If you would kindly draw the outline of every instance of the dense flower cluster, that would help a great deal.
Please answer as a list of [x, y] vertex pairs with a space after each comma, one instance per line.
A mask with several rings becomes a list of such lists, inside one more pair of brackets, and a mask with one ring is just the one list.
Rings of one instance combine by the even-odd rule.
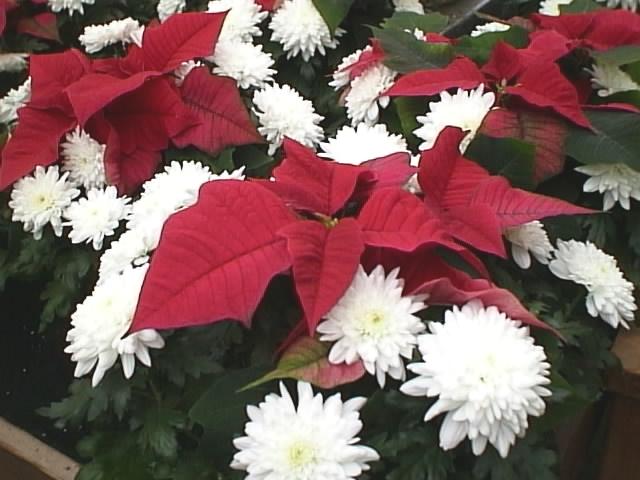
[[[96, 282], [89, 295], [72, 303], [66, 348], [79, 378], [91, 374], [93, 388], [105, 388], [105, 375], [119, 363], [125, 378], [140, 377], [159, 398], [152, 377], [168, 374], [183, 388], [184, 376], [156, 362], [179, 354], [181, 329], [235, 321], [247, 328], [218, 352], [184, 357], [186, 361], [212, 360], [215, 367], [189, 370], [202, 384], [225, 369], [238, 396], [276, 378], [297, 380], [297, 401], [284, 383], [256, 406], [245, 406], [249, 421], [232, 442], [238, 452], [219, 464], [245, 472], [247, 480], [355, 480], [379, 461], [383, 477], [404, 479], [404, 469], [388, 474], [383, 452], [404, 455], [390, 432], [364, 428], [366, 397], [314, 394], [313, 386], [375, 397], [372, 409], [422, 405], [397, 393], [430, 398], [424, 419], [429, 429], [440, 414], [439, 446], [449, 451], [468, 439], [476, 456], [491, 444], [503, 459], [527, 432], [530, 418], [543, 415], [552, 394], [551, 371], [562, 348], [563, 314], [576, 323], [597, 316], [611, 326], [629, 328], [637, 310], [632, 273], [622, 259], [640, 252], [638, 228], [627, 225], [626, 240], [606, 243], [619, 218], [632, 218], [640, 193], [640, 152], [635, 134], [640, 127], [639, 74], [640, 16], [636, 0], [607, 0], [608, 9], [563, 15], [572, 0], [531, 2], [531, 18], [480, 23], [460, 42], [439, 32], [442, 16], [428, 14], [420, 0], [391, 0], [370, 8], [378, 16], [369, 35], [349, 31], [349, 19], [369, 15], [358, 2], [328, 10], [326, 2], [311, 0], [211, 0], [196, 13], [191, 1], [161, 0], [138, 16], [133, 7], [101, 20], [91, 15], [105, 6], [93, 0], [47, 0], [39, 17], [53, 42], [82, 24], [73, 38], [76, 48], [49, 54], [0, 53], [0, 70], [23, 76], [0, 100], [0, 121], [7, 137], [1, 151], [0, 188], [7, 189], [9, 217], [37, 241], [44, 238], [95, 257], [88, 274]], [[172, 411], [174, 401], [159, 406], [170, 426], [198, 439]], [[277, 366], [260, 378], [243, 376], [275, 357]], [[135, 374], [136, 362], [151, 368], [152, 354], [156, 370]], [[268, 312], [276, 292], [280, 311]]]

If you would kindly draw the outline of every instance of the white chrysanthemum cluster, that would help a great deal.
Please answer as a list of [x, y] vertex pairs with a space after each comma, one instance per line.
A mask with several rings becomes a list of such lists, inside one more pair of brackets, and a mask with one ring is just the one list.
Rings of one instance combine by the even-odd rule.
[[542, 264], [548, 264], [553, 255], [554, 248], [550, 241], [542, 223], [539, 221], [534, 221], [514, 227], [507, 228], [504, 232], [504, 236], [511, 244], [511, 249], [513, 258], [517, 265], [524, 269], [528, 269], [531, 265], [531, 254]]
[[158, 17], [162, 23], [167, 19], [174, 14], [182, 12], [186, 7], [186, 0], [159, 0], [157, 8]]
[[164, 339], [155, 330], [144, 330], [125, 337], [130, 328], [137, 305], [139, 295], [148, 266], [129, 268], [122, 273], [111, 277], [105, 282], [97, 286], [71, 316], [71, 328], [67, 335], [68, 346], [65, 350], [76, 364], [75, 377], [82, 377], [95, 368], [92, 380], [93, 387], [97, 385], [120, 356], [125, 377], [129, 378], [134, 374], [136, 356], [141, 363], [147, 366], [151, 366], [151, 360], [148, 352], [148, 348], [163, 348]]
[[446, 412], [440, 431], [440, 446], [446, 450], [454, 448], [467, 437], [471, 441], [473, 453], [479, 456], [490, 442], [502, 457], [506, 457], [516, 438], [524, 436], [528, 425], [527, 416], [541, 416], [545, 410], [544, 398], [552, 393], [543, 386], [549, 384], [549, 368], [543, 348], [536, 345], [528, 330], [493, 307], [484, 308], [480, 302], [474, 301], [460, 308], [456, 307], [445, 313], [444, 323], [429, 323], [430, 333], [420, 336], [418, 340], [423, 362], [408, 365], [408, 369], [418, 375], [401, 386], [401, 392], [414, 396], [439, 397], [427, 412], [423, 420], [428, 421]]
[[13, 210], [12, 221], [24, 223], [24, 231], [32, 232], [35, 239], [41, 239], [45, 225], [50, 224], [56, 236], [61, 237], [63, 229], [62, 214], [80, 193], [67, 179], [69, 174], [65, 173], [61, 175], [57, 166], [46, 167], [38, 166], [32, 175], [26, 176], [16, 182], [11, 193], [11, 199], [8, 205]]
[[93, 5], [95, 2], [95, 0], [48, 0], [48, 4], [52, 11], [57, 13], [63, 10], [67, 10], [71, 16], [77, 11], [81, 14], [84, 14], [84, 4]]
[[239, 87], [244, 89], [252, 87], [263, 88], [266, 82], [273, 81], [273, 76], [277, 72], [273, 69], [274, 61], [270, 53], [264, 52], [262, 45], [257, 45], [253, 43], [240, 41], [221, 41], [217, 43], [213, 56], [209, 58], [216, 65], [213, 69], [214, 74], [231, 77], [236, 81]]
[[24, 83], [16, 88], [10, 90], [5, 96], [0, 99], [0, 123], [5, 124], [10, 124], [18, 119], [18, 110], [29, 102], [31, 95], [31, 78], [29, 77]]
[[213, 73], [234, 78], [240, 88], [263, 87], [265, 83], [273, 80], [273, 75], [277, 72], [273, 69], [274, 61], [272, 55], [263, 51], [262, 45], [254, 44], [252, 37], [262, 35], [259, 25], [269, 13], [263, 10], [254, 0], [216, 0], [209, 3], [208, 12], [228, 12], [213, 54], [208, 60], [214, 63]]
[[373, 51], [371, 46], [368, 46], [363, 49], [359, 49], [347, 56], [343, 58], [332, 75], [332, 79], [328, 84], [336, 90], [338, 90], [350, 84], [351, 78], [348, 69], [359, 60], [360, 56], [364, 53]]
[[368, 275], [361, 265], [358, 270], [350, 286], [344, 295], [326, 316], [326, 320], [320, 323], [317, 328], [321, 341], [334, 342], [329, 354], [329, 362], [336, 364], [346, 363], [351, 364], [361, 360], [369, 373], [375, 375], [380, 386], [384, 387], [387, 375], [398, 380], [404, 380], [406, 375], [403, 359], [411, 359], [417, 340], [417, 335], [425, 330], [425, 326], [416, 313], [426, 308], [424, 295], [403, 295], [404, 281], [398, 278], [399, 269], [395, 269], [386, 276], [382, 266], [378, 266]]
[[325, 118], [316, 113], [312, 102], [303, 98], [297, 91], [288, 85], [274, 85], [266, 85], [262, 90], [256, 91], [253, 96], [254, 112], [258, 118], [259, 124], [258, 130], [270, 144], [268, 152], [272, 156], [280, 146], [286, 136], [308, 147], [315, 147], [324, 137], [323, 128], [318, 124]]
[[125, 45], [131, 43], [141, 46], [145, 27], [140, 25], [138, 21], [131, 18], [127, 18], [119, 20], [115, 20], [109, 23], [101, 25], [93, 25], [87, 26], [79, 37], [80, 43], [84, 46], [87, 53], [95, 53], [111, 45], [118, 43]]
[[[77, 224], [77, 241], [97, 241], [96, 236], [89, 234], [116, 225], [115, 217], [127, 217], [127, 231], [104, 252], [100, 260], [98, 283], [93, 293], [78, 307], [72, 318], [72, 328], [68, 335], [69, 345], [66, 350], [78, 364], [76, 368], [76, 376], [86, 375], [97, 364], [93, 377], [93, 385], [99, 383], [106, 371], [112, 367], [119, 357], [126, 377], [130, 378], [134, 371], [136, 358], [145, 365], [150, 366], [149, 348], [161, 348], [165, 345], [162, 337], [153, 330], [144, 330], [125, 337], [131, 325], [151, 253], [158, 245], [164, 224], [172, 214], [196, 203], [200, 187], [208, 181], [219, 179], [243, 179], [242, 170], [215, 176], [207, 167], [195, 162], [173, 163], [143, 185], [143, 192], [140, 198], [129, 207], [127, 199], [118, 199], [112, 190], [94, 194], [89, 190], [87, 203], [100, 201], [104, 203], [93, 218], [91, 208], [82, 202], [76, 207], [77, 211], [67, 215]], [[87, 234], [82, 229], [88, 229], [93, 224]]]
[[617, 201], [625, 210], [630, 210], [630, 199], [640, 200], [640, 172], [636, 171], [625, 164], [619, 163], [611, 164], [594, 164], [577, 167], [576, 171], [590, 176], [583, 186], [584, 192], [598, 192], [604, 195], [604, 201], [603, 210], [611, 210]]
[[94, 139], [86, 132], [79, 127], [66, 134], [65, 140], [61, 144], [61, 149], [62, 171], [69, 172], [69, 181], [77, 186], [82, 186], [87, 189], [100, 188], [106, 184], [104, 161], [106, 146], [101, 144]]
[[606, 97], [620, 92], [635, 91], [640, 90], [640, 85], [633, 80], [629, 74], [622, 70], [619, 66], [606, 62], [600, 61], [596, 61], [588, 71], [592, 76], [591, 82], [600, 97]]
[[317, 52], [324, 56], [327, 48], [336, 48], [338, 44], [337, 38], [345, 32], [338, 28], [333, 36], [327, 25], [311, 0], [284, 0], [281, 6], [275, 11], [269, 24], [272, 33], [271, 40], [281, 43], [288, 59], [300, 55], [306, 62]]
[[389, 133], [386, 125], [382, 124], [372, 126], [362, 123], [355, 127], [345, 126], [338, 131], [335, 137], [320, 145], [322, 152], [318, 156], [331, 159], [339, 163], [357, 165], [370, 160], [383, 157], [400, 152], [409, 152], [406, 141], [402, 136]]
[[380, 108], [386, 108], [390, 102], [390, 98], [382, 94], [393, 85], [397, 73], [380, 63], [369, 68], [351, 81], [349, 90], [345, 97], [345, 105], [347, 110], [347, 114], [353, 125], [363, 122], [370, 124], [375, 124], [378, 120], [380, 112]]
[[570, 5], [574, 0], [542, 0], [538, 11], [542, 14], [552, 16], [558, 16], [561, 14], [560, 7], [564, 5]]
[[554, 259], [549, 264], [550, 270], [558, 277], [585, 286], [588, 292], [586, 300], [586, 307], [589, 314], [594, 317], [599, 316], [607, 323], [616, 328], [620, 325], [629, 329], [629, 322], [634, 320], [634, 313], [637, 308], [633, 294], [634, 287], [632, 283], [628, 281], [618, 267], [616, 259], [612, 256], [605, 253], [590, 242], [571, 241], [558, 241]]
[[44, 226], [51, 224], [55, 235], [60, 237], [65, 226], [71, 227], [69, 237], [73, 243], [92, 243], [94, 249], [100, 250], [106, 237], [112, 236], [122, 220], [126, 217], [129, 211], [129, 199], [125, 197], [118, 197], [116, 187], [90, 188], [86, 196], [75, 200], [80, 194], [79, 183], [70, 181], [71, 172], [66, 172], [61, 175], [57, 166], [45, 168], [38, 166], [32, 175], [24, 177], [16, 183], [12, 191], [9, 205], [13, 210], [12, 219], [23, 223], [25, 231], [32, 232], [35, 239], [41, 239]]
[[234, 445], [239, 450], [234, 456], [230, 467], [247, 472], [246, 479], [257, 480], [320, 480], [354, 480], [370, 468], [368, 463], [379, 460], [379, 455], [372, 448], [360, 445], [357, 435], [362, 427], [359, 411], [367, 400], [361, 396], [343, 402], [340, 394], [333, 395], [325, 401], [321, 394], [314, 395], [309, 383], [297, 382], [298, 400], [296, 405], [284, 384], [280, 383], [280, 395], [270, 394], [257, 406], [247, 406], [247, 414], [250, 420], [245, 427], [246, 436], [234, 439]]
[[410, 12], [420, 14], [424, 14], [425, 12], [424, 7], [420, 0], [392, 0], [396, 11], [403, 12]]
[[68, 235], [73, 244], [82, 243], [92, 243], [94, 250], [101, 250], [105, 237], [112, 236], [122, 220], [128, 215], [130, 198], [118, 196], [116, 187], [110, 186], [103, 190], [99, 189], [92, 189], [87, 192], [87, 196], [74, 202], [64, 211], [64, 216], [68, 221], [65, 225], [70, 226], [72, 230]]
[[390, 102], [390, 97], [381, 95], [392, 86], [397, 73], [379, 62], [371, 65], [353, 79], [348, 71], [349, 67], [356, 63], [362, 54], [371, 51], [371, 45], [363, 50], [359, 50], [343, 58], [332, 76], [332, 81], [328, 84], [337, 90], [347, 86], [344, 102], [347, 110], [347, 115], [354, 126], [362, 122], [372, 125], [378, 121], [380, 108], [386, 108]]
[[488, 33], [492, 33], [508, 31], [511, 27], [507, 24], [499, 22], [488, 22], [488, 23], [477, 25], [470, 34], [471, 37], [478, 37], [484, 34]]
[[24, 70], [27, 66], [27, 60], [29, 55], [20, 53], [0, 53], [0, 72], [19, 72]]
[[484, 84], [473, 90], [466, 90], [458, 89], [454, 96], [444, 90], [440, 95], [440, 102], [429, 102], [429, 112], [424, 116], [418, 116], [416, 120], [423, 125], [414, 131], [415, 135], [424, 141], [419, 147], [420, 151], [432, 148], [441, 132], [448, 126], [458, 127], [468, 133], [461, 143], [460, 150], [464, 152], [475, 136], [485, 117], [494, 105], [495, 97], [493, 92], [484, 92]]
[[206, 182], [218, 179], [236, 179], [240, 180], [244, 178], [242, 169], [216, 176], [205, 166], [196, 162], [173, 162], [160, 173], [143, 185], [143, 192], [140, 198], [132, 204], [127, 223], [127, 231], [105, 251], [100, 260], [98, 283], [102, 283], [112, 276], [119, 274], [131, 266], [139, 266], [148, 262], [150, 253], [158, 246], [164, 224], [172, 214], [196, 203], [200, 187]]
[[220, 35], [220, 41], [228, 41], [237, 40], [245, 42], [252, 42], [254, 36], [259, 36], [263, 33], [258, 25], [268, 16], [268, 12], [262, 10], [260, 6], [253, 0], [214, 0], [209, 2], [208, 7], [208, 12], [213, 13], [227, 12], [223, 26]]
[[598, 0], [599, 2], [604, 3], [606, 2], [606, 6], [610, 8], [619, 7], [631, 11], [635, 11], [639, 8], [640, 4], [640, 0]]

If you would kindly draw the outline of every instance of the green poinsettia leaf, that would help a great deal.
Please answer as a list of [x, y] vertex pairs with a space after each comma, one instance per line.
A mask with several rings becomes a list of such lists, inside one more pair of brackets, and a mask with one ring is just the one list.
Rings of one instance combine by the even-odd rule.
[[501, 175], [509, 179], [513, 186], [531, 190], [534, 186], [535, 154], [535, 146], [521, 140], [510, 138], [497, 138], [481, 134], [472, 141], [465, 155], [483, 166], [493, 174]]
[[460, 38], [454, 48], [457, 55], [467, 56], [479, 64], [483, 64], [488, 61], [495, 46], [498, 42], [502, 41], [516, 48], [524, 48], [528, 43], [528, 32], [524, 28], [517, 26], [511, 26], [508, 30], [501, 32], [489, 32], [476, 37], [466, 36]]
[[407, 73], [427, 69], [442, 68], [449, 64], [454, 58], [453, 46], [443, 43], [428, 43], [417, 39], [412, 33], [393, 29], [385, 29], [373, 28], [375, 38], [379, 40], [385, 53], [384, 63], [390, 68], [401, 73]]
[[640, 123], [640, 114], [618, 111], [593, 111], [587, 112], [587, 116], [594, 127], [594, 131], [579, 128], [575, 128], [570, 131], [565, 145], [567, 154], [583, 164], [614, 163], [623, 163], [636, 170], [640, 170]]
[[603, 8], [602, 5], [593, 0], [573, 0], [570, 4], [560, 5], [560, 10], [561, 14], [574, 13], [583, 13]]
[[384, 21], [382, 25], [383, 29], [394, 29], [402, 31], [407, 30], [413, 32], [414, 29], [418, 29], [424, 32], [441, 32], [447, 25], [449, 20], [447, 16], [439, 13], [430, 13], [425, 15], [409, 12], [395, 11], [393, 16]]
[[314, 5], [324, 20], [333, 35], [341, 22], [345, 19], [354, 0], [312, 0]]
[[640, 46], [634, 45], [626, 45], [613, 48], [603, 51], [596, 51], [592, 52], [593, 58], [597, 61], [610, 64], [617, 66], [627, 65], [636, 62], [640, 61]]

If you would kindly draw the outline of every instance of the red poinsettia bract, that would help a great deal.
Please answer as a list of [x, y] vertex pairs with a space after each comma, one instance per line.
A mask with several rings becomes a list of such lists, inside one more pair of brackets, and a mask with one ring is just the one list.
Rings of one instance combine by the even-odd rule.
[[450, 235], [461, 242], [482, 251], [506, 257], [502, 234], [504, 229], [552, 216], [594, 213], [592, 211], [554, 198], [548, 197], [511, 187], [508, 181], [503, 177], [490, 175], [484, 168], [473, 162], [464, 158], [460, 153], [459, 146], [465, 134], [458, 128], [448, 127], [439, 136], [433, 148], [422, 152], [418, 180], [424, 194], [425, 205], [433, 215], [442, 221]]
[[[285, 160], [274, 172], [274, 181], [214, 181], [203, 186], [196, 205], [172, 216], [166, 224], [143, 287], [132, 330], [148, 328], [164, 329], [206, 324], [233, 318], [248, 326], [269, 282], [275, 275], [290, 271], [300, 300], [308, 332], [313, 333], [319, 321], [339, 300], [350, 284], [358, 265], [375, 255], [382, 258], [379, 262], [392, 268], [401, 264], [415, 265], [410, 284], [417, 289], [438, 289], [437, 302], [456, 303], [463, 298], [482, 298], [504, 307], [507, 313], [525, 322], [541, 325], [509, 291], [499, 289], [486, 279], [474, 279], [438, 260], [438, 269], [432, 269], [430, 260], [439, 258], [436, 249], [445, 248], [462, 258], [482, 275], [487, 272], [479, 259], [456, 239], [503, 255], [501, 229], [545, 216], [586, 211], [560, 201], [514, 189], [501, 177], [491, 177], [487, 172], [456, 154], [462, 131], [448, 128], [442, 135], [432, 152], [423, 157], [419, 178], [423, 189], [428, 192], [423, 200], [401, 188], [413, 171], [408, 165], [408, 155], [401, 153], [355, 166], [320, 159], [313, 151], [289, 139], [284, 141]], [[402, 262], [389, 264], [389, 258], [402, 258]], [[482, 223], [474, 220], [482, 213]]]
[[173, 16], [161, 25], [149, 26], [145, 31], [141, 48], [133, 44], [124, 58], [91, 60], [75, 49], [59, 54], [33, 56], [31, 60], [32, 100], [19, 111], [18, 125], [3, 152], [0, 167], [0, 189], [4, 189], [39, 165], [49, 165], [57, 162], [59, 142], [66, 132], [79, 125], [106, 146], [105, 165], [108, 181], [127, 193], [134, 190], [153, 175], [161, 158], [161, 152], [172, 143], [180, 147], [192, 145], [214, 154], [227, 146], [260, 142], [261, 138], [254, 127], [233, 81], [209, 74], [204, 67], [194, 69], [179, 88], [176, 84], [172, 72], [186, 61], [210, 55], [214, 48], [224, 19], [224, 14], [188, 13]]

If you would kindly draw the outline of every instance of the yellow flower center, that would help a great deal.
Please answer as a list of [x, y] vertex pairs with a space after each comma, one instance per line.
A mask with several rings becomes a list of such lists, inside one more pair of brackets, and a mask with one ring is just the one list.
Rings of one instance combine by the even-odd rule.
[[287, 461], [290, 467], [294, 469], [300, 469], [310, 464], [315, 462], [315, 452], [313, 447], [309, 443], [302, 441], [296, 441], [289, 446], [287, 453]]
[[362, 318], [360, 324], [360, 330], [363, 336], [368, 336], [377, 337], [385, 333], [386, 327], [386, 323], [385, 321], [386, 317], [385, 313], [379, 310], [369, 310]]

